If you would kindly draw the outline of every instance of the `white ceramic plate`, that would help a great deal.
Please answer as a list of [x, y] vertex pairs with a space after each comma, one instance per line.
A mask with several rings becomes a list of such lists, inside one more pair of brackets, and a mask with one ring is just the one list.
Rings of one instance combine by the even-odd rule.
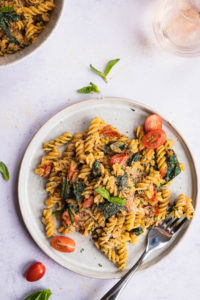
[[[41, 222], [41, 215], [47, 195], [44, 189], [44, 180], [38, 176], [34, 174], [34, 170], [40, 161], [43, 154], [42, 146], [43, 142], [53, 139], [67, 131], [74, 132], [83, 132], [88, 126], [91, 120], [97, 115], [102, 118], [107, 122], [118, 128], [121, 133], [127, 133], [131, 138], [133, 135], [133, 129], [139, 125], [144, 123], [145, 118], [150, 114], [155, 112], [145, 106], [130, 100], [118, 98], [101, 98], [81, 102], [68, 107], [55, 115], [39, 130], [29, 145], [22, 161], [19, 178], [19, 188], [18, 186], [20, 208], [25, 223], [31, 235], [40, 248], [49, 256], [58, 263], [67, 268], [80, 274], [91, 277], [108, 279], [109, 278], [120, 278], [123, 273], [118, 271], [116, 267], [102, 254], [96, 248], [93, 244], [90, 238], [86, 238], [77, 232], [70, 235], [76, 242], [77, 247], [74, 253], [68, 254], [62, 253], [55, 250], [51, 247], [48, 239], [46, 238], [43, 226]], [[163, 118], [163, 126], [169, 139], [175, 139], [175, 150], [178, 154], [179, 160], [185, 164], [186, 171], [181, 173], [173, 182], [171, 186], [172, 198], [173, 199], [183, 192], [190, 197], [192, 197], [194, 206], [196, 205], [197, 187], [197, 177], [193, 160], [190, 152], [186, 144], [181, 136], [173, 126]], [[188, 227], [188, 222], [166, 249], [162, 249], [148, 258], [144, 263], [143, 268], [147, 268], [158, 261], [170, 252], [173, 247], [179, 242]], [[139, 243], [136, 246], [128, 245], [128, 259], [127, 270], [134, 264], [144, 249], [145, 236], [142, 236]], [[80, 251], [81, 247], [85, 250], [81, 253]], [[98, 264], [103, 265], [100, 268]]]

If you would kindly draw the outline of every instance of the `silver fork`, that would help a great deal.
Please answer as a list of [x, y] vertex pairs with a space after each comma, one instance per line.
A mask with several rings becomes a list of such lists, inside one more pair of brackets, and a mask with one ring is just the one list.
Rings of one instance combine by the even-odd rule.
[[135, 265], [122, 277], [120, 281], [111, 288], [100, 300], [113, 300], [117, 299], [123, 289], [136, 271], [141, 265], [146, 257], [155, 250], [159, 249], [166, 245], [171, 239], [174, 235], [183, 225], [187, 219], [185, 218], [181, 220], [177, 218], [175, 219], [168, 217], [167, 219], [158, 224], [158, 226], [153, 227], [149, 232], [147, 238], [147, 243], [145, 251], [143, 253]]

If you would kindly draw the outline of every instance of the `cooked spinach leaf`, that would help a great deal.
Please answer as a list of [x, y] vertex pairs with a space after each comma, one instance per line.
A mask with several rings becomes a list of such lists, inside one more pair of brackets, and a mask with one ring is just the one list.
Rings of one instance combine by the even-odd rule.
[[98, 206], [103, 212], [104, 216], [106, 219], [114, 215], [121, 210], [124, 209], [124, 206], [119, 205], [108, 201], [104, 202], [106, 203], [101, 204]]
[[52, 214], [58, 215], [56, 214], [61, 214], [66, 210], [64, 209], [60, 209], [62, 210], [57, 210], [52, 212]]
[[0, 11], [0, 26], [3, 30], [10, 41], [11, 43], [15, 43], [15, 44], [19, 45], [19, 43], [15, 37], [11, 35], [9, 28], [9, 24], [12, 22], [16, 22], [20, 20], [19, 14], [18, 16], [14, 11], [4, 12]]
[[0, 7], [0, 12], [7, 13], [5, 12], [10, 12], [14, 10], [14, 8], [12, 7], [6, 6], [8, 7]]
[[61, 196], [62, 200], [66, 200], [66, 198], [70, 197], [71, 193], [70, 182], [65, 178], [64, 177], [62, 181]]
[[122, 176], [118, 176], [116, 179], [116, 184], [118, 187], [118, 191], [119, 193], [122, 189], [122, 188], [127, 186], [128, 178], [128, 174], [126, 173]]
[[72, 225], [74, 223], [74, 219], [71, 207], [68, 203], [68, 210], [70, 218]]
[[137, 153], [139, 152], [135, 153], [128, 159], [127, 164], [128, 166], [132, 166], [133, 162], [135, 162], [140, 161], [141, 157], [139, 153]]
[[174, 178], [181, 173], [181, 171], [179, 163], [176, 155], [174, 151], [173, 150], [169, 150], [172, 151], [172, 156], [171, 154], [168, 158], [167, 166], [168, 165], [167, 171], [165, 175], [164, 179], [166, 183], [170, 181]]
[[126, 148], [126, 144], [124, 142], [120, 141], [119, 142], [115, 142], [110, 145], [110, 149], [114, 152], [120, 153], [124, 151]]
[[135, 235], [139, 236], [140, 235], [143, 233], [143, 229], [140, 227], [138, 227], [131, 230], [131, 231], [135, 233]]
[[110, 154], [112, 151], [110, 147], [111, 144], [112, 146], [113, 142], [110, 142], [104, 146], [104, 154]]
[[80, 182], [78, 182], [74, 184], [73, 188], [73, 192], [77, 202], [80, 202], [81, 198], [82, 198], [82, 194], [85, 188], [85, 184]]
[[100, 177], [101, 175], [101, 165], [99, 161], [95, 160], [95, 162], [93, 164], [92, 168], [92, 172], [95, 178], [96, 177]]

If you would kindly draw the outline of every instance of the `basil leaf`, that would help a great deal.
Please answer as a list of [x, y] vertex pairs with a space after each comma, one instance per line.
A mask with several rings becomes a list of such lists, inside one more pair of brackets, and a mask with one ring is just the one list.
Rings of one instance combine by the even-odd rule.
[[8, 181], [10, 177], [8, 169], [6, 165], [2, 162], [0, 162], [0, 173], [1, 173], [4, 180]]
[[90, 67], [93, 71], [104, 79], [107, 84], [108, 82], [108, 81], [104, 73], [98, 70], [94, 67], [93, 68], [92, 64], [90, 64]]
[[118, 63], [120, 59], [113, 59], [115, 60], [110, 60], [107, 65], [104, 73], [105, 75], [106, 77], [110, 71], [116, 63]]
[[109, 192], [105, 189], [103, 188], [98, 188], [96, 189], [94, 190], [106, 199], [109, 200], [110, 198]]
[[14, 10], [14, 8], [12, 7], [0, 7], [0, 12], [4, 12], [5, 13], [6, 12], [10, 12]]
[[116, 179], [116, 184], [118, 188], [118, 192], [119, 192], [124, 188], [122, 187], [126, 187], [128, 182], [128, 174], [126, 173], [122, 176], [118, 176]]
[[90, 82], [90, 86], [87, 86], [77, 90], [78, 93], [86, 94], [95, 93], [100, 93], [100, 91], [97, 86], [98, 85], [93, 84], [95, 83]]
[[124, 206], [126, 202], [126, 199], [125, 198], [117, 197], [109, 197], [111, 198], [107, 201], [109, 201], [118, 205]]
[[61, 214], [66, 210], [62, 209], [61, 210], [57, 210], [52, 212], [52, 214], [57, 215], [57, 214]]
[[40, 300], [38, 299], [43, 300], [48, 300], [49, 298], [52, 294], [53, 293], [49, 290], [42, 290], [40, 291], [34, 292], [34, 293], [26, 297], [24, 300], [37, 300], [35, 299]]

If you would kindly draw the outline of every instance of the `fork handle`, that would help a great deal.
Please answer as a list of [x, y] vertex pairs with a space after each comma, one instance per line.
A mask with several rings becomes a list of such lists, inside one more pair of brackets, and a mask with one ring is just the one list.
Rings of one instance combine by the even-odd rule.
[[146, 249], [133, 267], [122, 277], [120, 281], [115, 284], [100, 300], [113, 300], [117, 299], [119, 295], [133, 275], [140, 266], [142, 263], [147, 253]]

